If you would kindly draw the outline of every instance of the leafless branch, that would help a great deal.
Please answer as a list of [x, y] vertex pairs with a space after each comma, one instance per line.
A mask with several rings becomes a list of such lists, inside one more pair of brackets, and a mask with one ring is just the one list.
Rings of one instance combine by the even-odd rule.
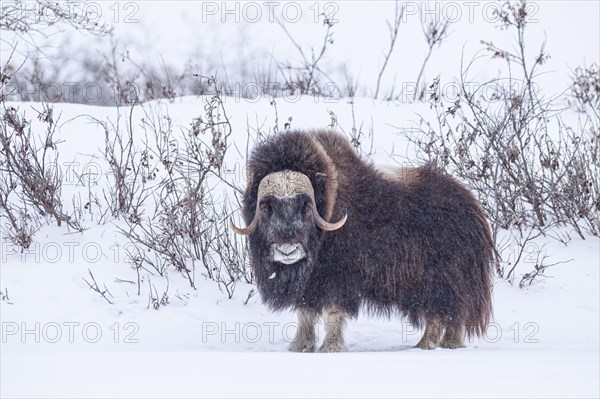
[[384, 54], [384, 61], [378, 75], [375, 93], [373, 98], [377, 99], [379, 95], [381, 80], [387, 66], [389, 60], [394, 50], [395, 45], [398, 35], [400, 24], [403, 16], [404, 10], [404, 5], [397, 0], [395, 2], [395, 13], [393, 23], [386, 21], [389, 30], [390, 40], [390, 45], [388, 50], [386, 54]]

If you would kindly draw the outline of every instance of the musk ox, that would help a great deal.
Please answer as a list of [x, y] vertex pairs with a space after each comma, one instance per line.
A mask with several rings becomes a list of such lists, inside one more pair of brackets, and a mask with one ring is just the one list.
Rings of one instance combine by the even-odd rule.
[[319, 315], [324, 317], [326, 335], [320, 351], [333, 352], [345, 350], [343, 331], [347, 317], [356, 317], [361, 308], [378, 315], [406, 317], [412, 324], [426, 329], [417, 347], [424, 349], [462, 347], [464, 336], [482, 335], [491, 316], [493, 267], [496, 254], [485, 215], [474, 196], [458, 182], [433, 165], [383, 171], [361, 158], [343, 135], [330, 131], [293, 131], [273, 136], [255, 148], [248, 162], [248, 183], [243, 200], [243, 215], [247, 228], [231, 227], [236, 233], [248, 236], [251, 263], [262, 299], [273, 311], [288, 308], [297, 310], [299, 324], [296, 337], [289, 348], [293, 351], [313, 352], [316, 345], [315, 325]]

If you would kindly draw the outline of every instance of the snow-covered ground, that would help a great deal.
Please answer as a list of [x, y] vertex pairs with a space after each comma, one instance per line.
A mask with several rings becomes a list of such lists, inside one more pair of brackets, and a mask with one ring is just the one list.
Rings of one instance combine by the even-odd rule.
[[[256, 287], [240, 283], [231, 299], [197, 269], [195, 290], [174, 270], [169, 275], [169, 305], [148, 309], [148, 283], [156, 284], [159, 294], [165, 289], [165, 279], [145, 275], [141, 295], [137, 295], [136, 272], [126, 260], [127, 240], [119, 233], [120, 221], [100, 223], [97, 213], [82, 215], [83, 234], [50, 224], [39, 229], [30, 250], [23, 253], [0, 237], [0, 397], [440, 397], [600, 397], [600, 239], [593, 237], [575, 238], [566, 246], [552, 239], [537, 239], [532, 245], [545, 248], [551, 262], [569, 261], [547, 269], [546, 275], [524, 290], [498, 279], [494, 288], [494, 317], [486, 336], [469, 341], [465, 349], [422, 351], [413, 348], [422, 333], [401, 319], [384, 320], [363, 315], [349, 322], [346, 334], [347, 354], [299, 354], [286, 351], [296, 329], [294, 313], [271, 313], [251, 291]], [[201, 56], [219, 54], [219, 63], [237, 69], [238, 57], [246, 59], [294, 54], [294, 48], [285, 50], [280, 29], [272, 25], [223, 23], [220, 13], [202, 21], [202, 5], [183, 2], [121, 3], [119, 18], [113, 15], [118, 37], [131, 37], [132, 48], [151, 57], [162, 53], [172, 63], [196, 53]], [[422, 115], [432, 117], [429, 105], [355, 98], [353, 108], [349, 101], [307, 97], [276, 100], [279, 125], [291, 118], [293, 128], [327, 127], [336, 116], [339, 129], [349, 132], [354, 124], [366, 133], [362, 147], [369, 149], [373, 130], [372, 160], [379, 164], [413, 163], [415, 158], [400, 130], [418, 125]], [[84, 202], [89, 188], [101, 193], [110, 180], [108, 165], [102, 156], [105, 132], [89, 118], [116, 120], [117, 112], [127, 116], [128, 109], [57, 103], [53, 113], [61, 119], [56, 136], [64, 178], [62, 194], [69, 213], [73, 210], [73, 199]], [[551, 95], [565, 91], [570, 69], [599, 59], [598, 2], [533, 2], [533, 10], [542, 23], [532, 26], [533, 49], [546, 34], [552, 56], [549, 68], [555, 72], [542, 76]], [[373, 2], [360, 8], [359, 2], [340, 2], [340, 26], [328, 65], [345, 62], [356, 77], [375, 80], [381, 56], [388, 43], [385, 21], [393, 10], [391, 2]], [[276, 123], [275, 108], [264, 95], [256, 101], [225, 97], [225, 106], [233, 127], [232, 147], [224, 161], [232, 182], [243, 188], [245, 152], [257, 130], [269, 132]], [[473, 56], [481, 39], [507, 40], [491, 21], [481, 17], [485, 5], [466, 2], [458, 4], [464, 15], [454, 26], [451, 41], [434, 54], [426, 74], [458, 74], [461, 51]], [[399, 84], [415, 78], [425, 49], [408, 38], [421, 34], [417, 14], [407, 15], [406, 34], [384, 80], [388, 87], [397, 75]], [[140, 134], [141, 111], [171, 116], [176, 131], [189, 128], [193, 118], [202, 115], [206, 99], [188, 97], [169, 102], [150, 102], [134, 109], [134, 130]], [[307, 19], [292, 28], [315, 44], [321, 34]], [[112, 305], [90, 289], [83, 278], [89, 279], [88, 268], [99, 284], [110, 290]], [[34, 110], [43, 108], [39, 103], [9, 103], [33, 118], [33, 127], [40, 126]], [[487, 65], [475, 79], [496, 75], [496, 69]], [[90, 184], [80, 185], [74, 176], [91, 173]], [[122, 20], [133, 9], [138, 22], [127, 25]], [[406, 54], [419, 54], [417, 62], [407, 62]], [[215, 50], [213, 46], [226, 40], [232, 44]], [[73, 39], [77, 46], [89, 46], [87, 40]], [[308, 17], [313, 11], [306, 2], [302, 9]], [[247, 48], [241, 37], [255, 39]], [[451, 11], [447, 3], [438, 3], [441, 10]], [[475, 12], [472, 22], [466, 16], [469, 9]]]
[[[157, 310], [148, 309], [148, 290], [145, 286], [138, 297], [135, 285], [123, 281], [136, 281], [136, 273], [125, 260], [126, 241], [117, 230], [118, 222], [101, 224], [87, 216], [82, 220], [89, 229], [82, 233], [68, 233], [65, 227], [47, 226], [38, 232], [31, 250], [21, 253], [5, 242], [1, 251], [0, 286], [8, 298], [0, 302], [2, 321], [1, 388], [3, 397], [55, 396], [60, 397], [99, 396], [246, 396], [269, 397], [328, 396], [445, 396], [478, 397], [533, 396], [598, 396], [599, 348], [599, 280], [600, 244], [598, 238], [575, 239], [566, 247], [550, 239], [547, 251], [553, 261], [573, 261], [550, 268], [547, 277], [525, 290], [497, 280], [494, 292], [494, 320], [485, 338], [469, 341], [466, 349], [424, 351], [413, 349], [421, 333], [403, 320], [380, 320], [365, 315], [349, 323], [346, 338], [349, 354], [289, 354], [286, 347], [295, 334], [295, 316], [287, 312], [272, 314], [255, 295], [244, 305], [253, 286], [240, 284], [231, 300], [198, 270], [197, 290], [191, 289], [185, 278], [171, 271], [168, 305]], [[61, 114], [59, 159], [84, 170], [102, 147], [104, 133], [84, 115], [115, 118], [115, 109], [72, 105], [55, 105], [55, 115]], [[421, 109], [360, 100], [355, 105], [358, 117], [372, 115], [377, 124], [374, 142], [377, 162], [390, 163], [390, 147], [405, 147], [405, 138], [393, 134], [390, 126], [407, 125]], [[349, 103], [320, 104], [307, 97], [296, 103], [278, 103], [279, 116], [291, 116], [295, 127], [327, 126], [330, 109], [347, 122]], [[275, 121], [272, 107], [267, 100], [256, 103], [226, 102], [234, 128], [234, 140], [243, 150], [248, 120], [259, 114], [269, 125]], [[174, 104], [156, 103], [145, 104], [146, 109], [166, 109], [176, 125], [185, 126], [201, 109], [204, 98], [183, 98]], [[113, 296], [113, 306], [87, 287], [88, 268]], [[86, 187], [65, 184], [63, 196], [68, 198]], [[38, 104], [21, 104], [21, 109], [30, 113]], [[161, 289], [164, 280], [146, 276]], [[233, 162], [240, 156], [233, 150], [226, 161]], [[107, 166], [96, 157], [98, 168], [105, 173]], [[107, 183], [103, 177], [97, 187]]]

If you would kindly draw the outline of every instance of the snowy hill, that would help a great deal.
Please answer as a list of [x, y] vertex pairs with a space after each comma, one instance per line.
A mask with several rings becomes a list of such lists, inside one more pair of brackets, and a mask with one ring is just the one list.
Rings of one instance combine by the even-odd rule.
[[[494, 289], [494, 320], [485, 338], [469, 341], [466, 349], [425, 351], [413, 349], [422, 332], [402, 320], [383, 320], [363, 316], [349, 323], [347, 341], [350, 354], [298, 354], [286, 352], [295, 331], [295, 316], [291, 313], [273, 314], [262, 305], [257, 295], [247, 298], [253, 286], [240, 283], [231, 300], [198, 270], [194, 290], [180, 273], [169, 272], [169, 304], [154, 311], [149, 305], [147, 282], [156, 284], [159, 296], [165, 288], [164, 279], [145, 274], [142, 295], [136, 295], [136, 271], [129, 265], [124, 249], [130, 244], [119, 232], [120, 221], [100, 223], [87, 214], [82, 222], [89, 228], [82, 233], [70, 232], [64, 227], [44, 226], [36, 235], [37, 241], [24, 253], [6, 242], [2, 248], [1, 287], [7, 298], [0, 302], [2, 317], [2, 397], [61, 396], [245, 396], [290, 397], [319, 395], [334, 396], [449, 396], [480, 397], [517, 396], [559, 397], [564, 396], [593, 396], [598, 392], [599, 310], [599, 239], [573, 240], [568, 247], [553, 241], [547, 249], [553, 259], [573, 261], [550, 268], [547, 278], [524, 290], [498, 279]], [[55, 113], [65, 121], [60, 130], [60, 159], [82, 168], [102, 146], [103, 132], [83, 114], [102, 119], [116, 110], [73, 105], [55, 105]], [[243, 149], [246, 139], [245, 121], [257, 112], [267, 116], [267, 126], [274, 120], [268, 100], [255, 104], [227, 103], [234, 122], [234, 143]], [[294, 104], [279, 103], [279, 115], [292, 116], [294, 125], [325, 125], [328, 114], [309, 98]], [[400, 125], [413, 114], [411, 108], [400, 110], [384, 103], [357, 102], [357, 109], [363, 109], [383, 126]], [[187, 98], [172, 104], [150, 103], [142, 107], [168, 109], [174, 124], [184, 126], [201, 108], [205, 98]], [[406, 145], [402, 136], [375, 134], [375, 145], [380, 163], [386, 163], [385, 149]], [[110, 291], [111, 306], [82, 279], [89, 280], [88, 268], [99, 284]], [[75, 184], [66, 187], [63, 195], [68, 198], [89, 187]], [[350, 105], [342, 102], [326, 106], [340, 116]], [[102, 178], [92, 188], [97, 191], [110, 180]], [[40, 104], [21, 104], [21, 109], [39, 108]], [[101, 170], [106, 170], [105, 161], [96, 158]]]

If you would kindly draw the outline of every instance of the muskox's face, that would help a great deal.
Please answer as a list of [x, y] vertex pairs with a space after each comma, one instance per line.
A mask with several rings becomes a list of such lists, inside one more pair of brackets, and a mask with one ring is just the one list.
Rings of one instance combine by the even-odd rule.
[[283, 171], [270, 174], [261, 180], [258, 188], [255, 213], [252, 221], [248, 227], [241, 229], [231, 223], [231, 227], [236, 233], [251, 236], [249, 241], [252, 265], [256, 274], [258, 286], [267, 302], [276, 308], [287, 306], [301, 295], [304, 286], [312, 270], [319, 248], [319, 230], [331, 231], [339, 228], [346, 222], [346, 217], [336, 223], [329, 223], [322, 219], [317, 210], [312, 184], [306, 175], [291, 171]]
[[306, 258], [307, 252], [311, 249], [309, 245], [310, 237], [317, 234], [317, 228], [312, 213], [312, 199], [306, 194], [300, 193], [293, 196], [282, 197], [271, 195], [262, 198], [258, 205], [260, 216], [258, 228], [264, 241], [263, 245], [268, 248], [269, 261], [276, 262], [286, 265], [292, 265]]

